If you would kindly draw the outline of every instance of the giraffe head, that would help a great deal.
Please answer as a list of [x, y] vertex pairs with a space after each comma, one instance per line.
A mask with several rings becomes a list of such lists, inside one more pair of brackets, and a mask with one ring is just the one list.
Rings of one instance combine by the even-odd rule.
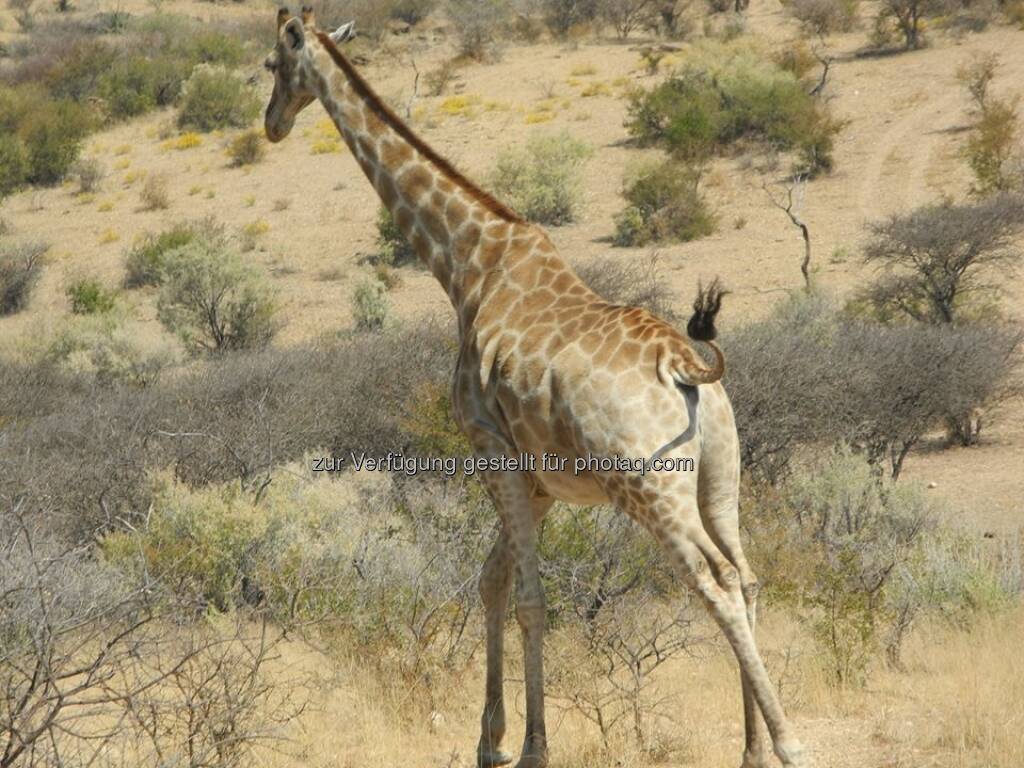
[[[278, 38], [277, 43], [263, 64], [274, 76], [274, 88], [265, 113], [265, 131], [269, 141], [278, 142], [288, 136], [299, 113], [315, 100], [313, 64], [309, 41], [314, 39], [315, 23], [312, 8], [305, 6], [300, 17], [292, 16], [288, 9], [282, 7], [277, 13]], [[355, 35], [354, 22], [348, 22], [329, 35], [337, 45], [351, 39]]]

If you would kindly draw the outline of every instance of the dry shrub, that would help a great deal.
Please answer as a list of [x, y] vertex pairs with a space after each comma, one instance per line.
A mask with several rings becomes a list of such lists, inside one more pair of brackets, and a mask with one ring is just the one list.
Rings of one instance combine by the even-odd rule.
[[[780, 306], [771, 317], [731, 333], [723, 343], [732, 361], [727, 384], [736, 414], [743, 464], [749, 473], [776, 483], [786, 476], [800, 452], [840, 443], [857, 445], [873, 464], [886, 467], [897, 478], [908, 453], [931, 430], [944, 425], [946, 418], [986, 404], [997, 404], [1017, 391], [1012, 375], [1022, 341], [1018, 328], [1000, 325], [942, 326], [905, 325], [892, 327], [873, 323], [851, 322], [817, 296], [794, 298]], [[845, 350], [841, 359], [835, 356], [834, 349]]]
[[787, 7], [788, 12], [799, 21], [806, 33], [821, 37], [838, 32], [848, 32], [854, 29], [858, 20], [859, 0], [792, 0]]
[[[51, 528], [85, 535], [120, 518], [136, 520], [146, 511], [152, 491], [146, 473], [173, 466], [178, 478], [196, 486], [235, 480], [245, 489], [257, 490], [277, 464], [299, 459], [315, 445], [337, 456], [353, 451], [379, 455], [408, 446], [415, 439], [404, 426], [410, 397], [429, 382], [447, 383], [454, 363], [453, 329], [429, 323], [417, 329], [360, 335], [309, 347], [236, 354], [196, 362], [172, 376], [161, 376], [143, 388], [116, 382], [100, 387], [94, 373], [56, 365], [49, 359], [19, 364], [0, 360], [0, 407], [10, 439], [0, 443], [0, 494], [11, 498], [26, 492], [47, 500]], [[62, 466], [59, 483], [54, 473], [39, 473], [39, 465]]]
[[0, 316], [14, 314], [25, 308], [40, 277], [45, 263], [45, 255], [49, 248], [47, 244], [26, 242], [0, 244]]
[[262, 131], [251, 130], [245, 132], [234, 138], [229, 146], [228, 153], [234, 166], [252, 165], [261, 161], [266, 154], [266, 143]]
[[679, 317], [674, 308], [674, 298], [667, 285], [667, 279], [657, 252], [653, 252], [639, 261], [619, 259], [608, 256], [600, 257], [576, 266], [577, 275], [593, 290], [605, 299], [618, 305], [642, 307], [662, 318], [674, 320]]
[[592, 21], [596, 18], [599, 8], [599, 0], [541, 0], [540, 7], [544, 22], [551, 35], [557, 39], [566, 39], [575, 27]]
[[163, 210], [170, 207], [170, 199], [168, 187], [168, 177], [162, 174], [148, 174], [140, 192], [140, 200], [145, 211]]
[[72, 174], [77, 179], [80, 193], [85, 194], [94, 193], [98, 188], [101, 182], [106, 175], [106, 171], [102, 163], [98, 160], [94, 158], [80, 159], [72, 168]]
[[484, 61], [497, 55], [501, 33], [511, 18], [512, 8], [509, 0], [447, 0], [446, 7], [457, 37], [458, 50], [462, 56], [478, 61]]
[[[171, 755], [189, 754], [191, 765], [239, 766], [250, 763], [255, 745], [269, 737], [303, 708], [293, 680], [269, 679], [266, 668], [281, 640], [281, 635], [241, 614], [215, 622], [202, 621], [201, 606], [192, 605], [146, 573], [134, 580], [101, 559], [91, 544], [67, 545], [29, 517], [26, 507], [34, 502], [24, 499], [0, 512], [0, 606], [0, 727], [8, 737], [2, 756], [5, 765], [91, 764], [114, 754], [131, 755], [133, 762], [162, 763]], [[198, 621], [186, 627], [189, 617]]]

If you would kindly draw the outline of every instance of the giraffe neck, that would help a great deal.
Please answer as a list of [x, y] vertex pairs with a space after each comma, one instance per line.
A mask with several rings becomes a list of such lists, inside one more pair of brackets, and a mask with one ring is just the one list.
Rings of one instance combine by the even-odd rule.
[[[478, 245], [483, 238], [492, 243], [508, 237], [512, 225], [522, 222], [518, 216], [470, 182], [413, 133], [411, 129], [386, 106], [323, 32], [317, 34], [320, 44], [313, 49], [316, 93], [403, 235], [445, 289], [461, 319], [474, 314], [474, 307], [465, 305], [477, 299], [484, 270]], [[486, 268], [496, 266], [493, 249]]]

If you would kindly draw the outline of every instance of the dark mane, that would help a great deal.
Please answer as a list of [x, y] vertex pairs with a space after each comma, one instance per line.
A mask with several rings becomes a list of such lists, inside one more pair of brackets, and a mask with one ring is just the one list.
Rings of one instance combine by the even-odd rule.
[[517, 214], [490, 194], [483, 190], [461, 173], [446, 159], [440, 155], [420, 138], [409, 126], [390, 109], [339, 50], [327, 34], [318, 30], [315, 35], [340, 69], [344, 72], [355, 91], [363, 99], [382, 121], [394, 130], [416, 150], [441, 170], [449, 179], [467, 192], [474, 199], [498, 216], [511, 222], [524, 223], [522, 217]]

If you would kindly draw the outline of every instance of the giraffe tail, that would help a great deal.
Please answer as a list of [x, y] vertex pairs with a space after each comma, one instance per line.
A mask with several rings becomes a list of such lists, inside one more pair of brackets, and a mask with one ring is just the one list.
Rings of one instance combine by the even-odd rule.
[[672, 355], [670, 366], [672, 377], [678, 384], [692, 386], [714, 383], [721, 379], [725, 371], [725, 357], [720, 347], [714, 340], [717, 336], [715, 320], [721, 306], [722, 298], [726, 293], [716, 277], [706, 288], [700, 284], [693, 306], [694, 311], [687, 324], [687, 333], [690, 339], [704, 343], [711, 349], [715, 359], [713, 366], [708, 368], [687, 349], [685, 353]]

